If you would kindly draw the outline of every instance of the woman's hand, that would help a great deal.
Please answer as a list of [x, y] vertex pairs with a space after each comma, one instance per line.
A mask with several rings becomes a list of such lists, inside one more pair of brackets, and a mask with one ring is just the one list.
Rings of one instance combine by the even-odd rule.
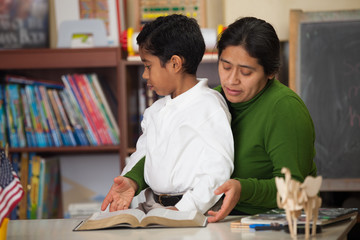
[[101, 206], [101, 210], [104, 211], [110, 203], [109, 212], [120, 210], [128, 209], [137, 189], [137, 183], [132, 180], [128, 178], [121, 176], [117, 176], [119, 177], [114, 178], [114, 182], [109, 192], [105, 198]]
[[214, 192], [216, 195], [225, 194], [225, 198], [224, 199], [220, 210], [215, 212], [216, 211], [210, 211], [207, 213], [213, 217], [208, 217], [208, 222], [215, 222], [219, 221], [223, 219], [231, 212], [238, 202], [240, 198], [241, 190], [241, 186], [240, 181], [232, 179], [230, 179], [222, 185], [215, 190]]

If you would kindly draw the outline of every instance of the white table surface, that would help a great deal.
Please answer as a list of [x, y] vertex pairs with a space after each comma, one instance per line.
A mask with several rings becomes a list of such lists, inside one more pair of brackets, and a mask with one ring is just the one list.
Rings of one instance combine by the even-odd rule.
[[[239, 216], [229, 216], [224, 221], [216, 223], [209, 223], [207, 227], [199, 228], [171, 228], [131, 229], [127, 228], [90, 231], [72, 231], [75, 226], [82, 220], [78, 219], [61, 219], [39, 220], [10, 220], [8, 225], [7, 234], [7, 240], [16, 240], [21, 239], [32, 240], [58, 240], [62, 239], [71, 240], [89, 240], [96, 239], [101, 240], [122, 239], [120, 240], [153, 239], [159, 240], [166, 239], [199, 239], [203, 240], [212, 239], [216, 240], [249, 239], [292, 239], [291, 236], [283, 231], [257, 231], [246, 229], [242, 229], [230, 228], [230, 222], [242, 218]], [[346, 239], [347, 234], [356, 223], [356, 216], [350, 220], [330, 227], [323, 228], [322, 233], [316, 235], [316, 240], [323, 239], [331, 240], [332, 239]], [[305, 239], [304, 234], [297, 235], [297, 240]]]

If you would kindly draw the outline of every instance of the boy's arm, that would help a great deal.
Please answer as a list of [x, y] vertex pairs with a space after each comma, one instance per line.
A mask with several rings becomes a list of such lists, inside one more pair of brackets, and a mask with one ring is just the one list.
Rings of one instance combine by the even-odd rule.
[[140, 159], [132, 169], [123, 176], [131, 179], [136, 182], [136, 183], [138, 187], [136, 192], [135, 195], [139, 194], [141, 191], [148, 187], [148, 186], [144, 179], [144, 170], [145, 156], [141, 159]]

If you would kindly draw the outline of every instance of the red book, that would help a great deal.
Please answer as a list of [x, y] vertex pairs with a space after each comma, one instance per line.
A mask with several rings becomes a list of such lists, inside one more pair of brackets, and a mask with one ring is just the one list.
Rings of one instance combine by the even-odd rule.
[[104, 144], [113, 144], [110, 136], [107, 130], [106, 124], [104, 119], [103, 119], [102, 115], [93, 99], [92, 98], [90, 92], [90, 90], [84, 76], [85, 75], [75, 74], [74, 77], [79, 90], [82, 96], [82, 98], [92, 119], [93, 119], [97, 130], [98, 130], [101, 141]]
[[[65, 86], [70, 88], [70, 90], [74, 93], [75, 97], [78, 102], [82, 112], [84, 116], [84, 118], [86, 118], [89, 123], [91, 130], [98, 145], [101, 145], [102, 143], [98, 130], [90, 115], [84, 102], [79, 91], [74, 79], [72, 75], [67, 75], [66, 78], [63, 78]], [[66, 81], [67, 80], [69, 85], [67, 86]]]

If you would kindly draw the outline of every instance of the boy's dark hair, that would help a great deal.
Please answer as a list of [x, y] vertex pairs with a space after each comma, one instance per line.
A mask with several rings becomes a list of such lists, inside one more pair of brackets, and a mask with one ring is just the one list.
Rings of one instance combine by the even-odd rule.
[[195, 75], [199, 64], [201, 61], [205, 51], [205, 43], [199, 26], [195, 19], [187, 17], [183, 15], [174, 14], [164, 17], [159, 17], [155, 20], [145, 25], [139, 34], [136, 39], [139, 46], [153, 55], [158, 57], [163, 67], [170, 60], [173, 55], [177, 55], [184, 60], [183, 69], [184, 67], [184, 72]]
[[263, 20], [252, 17], [245, 17], [237, 20], [228, 26], [221, 35], [217, 45], [219, 58], [224, 49], [229, 46], [243, 46], [250, 56], [257, 59], [259, 64], [263, 67], [266, 75], [270, 75], [278, 72], [280, 65], [280, 43], [275, 30], [272, 25]]

